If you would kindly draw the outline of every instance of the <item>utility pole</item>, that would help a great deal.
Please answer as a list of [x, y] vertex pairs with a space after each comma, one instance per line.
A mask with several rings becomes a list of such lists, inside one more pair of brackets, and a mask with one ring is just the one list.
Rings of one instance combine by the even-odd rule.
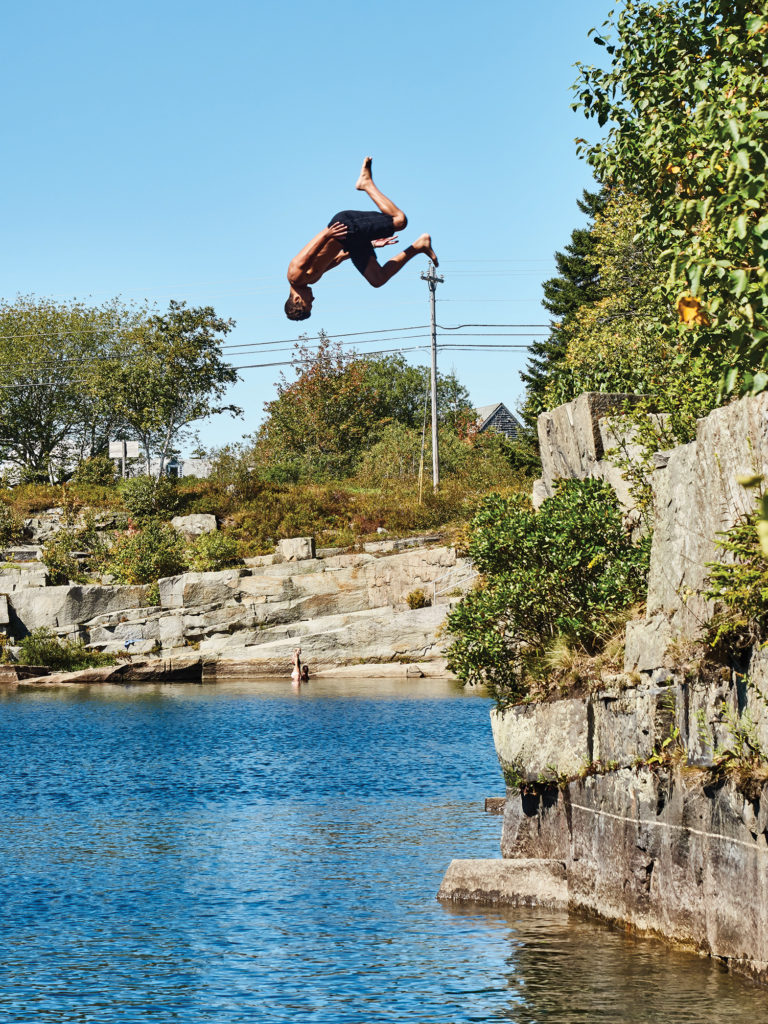
[[427, 282], [430, 296], [431, 344], [431, 395], [432, 417], [432, 450], [433, 472], [433, 490], [437, 494], [439, 483], [438, 423], [437, 416], [437, 346], [435, 292], [438, 283], [443, 283], [444, 277], [436, 275], [434, 265], [430, 263], [427, 273], [421, 272], [421, 278]]

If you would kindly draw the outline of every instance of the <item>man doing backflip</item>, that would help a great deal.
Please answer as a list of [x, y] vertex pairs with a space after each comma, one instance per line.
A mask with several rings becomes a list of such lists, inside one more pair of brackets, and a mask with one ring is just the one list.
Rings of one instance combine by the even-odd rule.
[[382, 194], [373, 182], [371, 171], [372, 158], [368, 157], [364, 160], [356, 188], [367, 193], [381, 212], [345, 210], [335, 215], [327, 227], [308, 243], [289, 264], [288, 275], [290, 294], [285, 306], [286, 316], [292, 320], [303, 320], [310, 317], [314, 297], [310, 285], [314, 284], [328, 271], [349, 258], [357, 269], [373, 287], [381, 287], [418, 253], [425, 253], [437, 267], [438, 262], [428, 234], [422, 234], [413, 243], [382, 266], [378, 263], [373, 249], [398, 242], [393, 233], [407, 227], [407, 217], [392, 201]]

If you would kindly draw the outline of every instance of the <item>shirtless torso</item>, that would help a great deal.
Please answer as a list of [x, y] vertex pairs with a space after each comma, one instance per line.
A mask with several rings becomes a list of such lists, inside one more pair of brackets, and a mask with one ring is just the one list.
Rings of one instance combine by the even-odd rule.
[[[348, 231], [348, 225], [336, 220], [312, 239], [291, 261], [288, 268], [290, 294], [285, 306], [286, 315], [293, 320], [303, 320], [310, 316], [314, 297], [311, 286], [321, 279], [324, 274], [351, 257], [344, 244]], [[423, 251], [437, 266], [437, 258], [431, 246], [431, 237], [424, 233], [413, 244], [381, 266], [370, 249], [397, 243], [397, 236], [367, 239], [368, 253], [360, 260], [360, 241], [356, 239], [355, 251], [358, 255], [352, 260], [368, 282], [377, 288], [384, 284], [418, 253]], [[387, 215], [381, 219], [397, 231], [407, 226], [407, 219], [404, 213], [374, 185], [371, 174], [371, 157], [364, 160], [356, 188], [367, 193], [382, 213]]]

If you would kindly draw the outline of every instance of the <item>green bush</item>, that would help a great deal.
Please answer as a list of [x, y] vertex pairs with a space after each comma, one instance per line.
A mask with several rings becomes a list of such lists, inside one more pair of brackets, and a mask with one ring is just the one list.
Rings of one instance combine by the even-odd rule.
[[107, 486], [115, 483], [116, 477], [115, 462], [105, 453], [89, 457], [79, 464], [73, 475], [71, 483], [75, 485], [88, 485]]
[[554, 496], [543, 503], [537, 513], [524, 495], [505, 498], [493, 494], [484, 500], [472, 523], [469, 553], [481, 575], [481, 583], [448, 615], [448, 628], [454, 639], [449, 650], [449, 665], [465, 683], [485, 683], [500, 705], [527, 695], [531, 678], [540, 671], [547, 648], [560, 639], [568, 640], [589, 653], [596, 653], [616, 628], [621, 612], [642, 597], [646, 585], [647, 549], [633, 546], [623, 524], [621, 510], [611, 488], [599, 480], [562, 482]]
[[189, 570], [201, 572], [218, 571], [234, 565], [239, 561], [237, 541], [227, 534], [219, 531], [199, 535], [190, 545], [187, 551], [187, 560]]
[[432, 602], [423, 589], [415, 589], [406, 596], [406, 602], [411, 610], [414, 610], [431, 606]]
[[42, 548], [42, 560], [49, 572], [50, 584], [55, 585], [61, 585], [69, 582], [78, 583], [84, 583], [88, 581], [88, 575], [80, 561], [74, 557], [73, 552], [82, 551], [83, 547], [77, 532], [66, 528], [56, 533]]
[[139, 476], [126, 480], [121, 486], [122, 499], [132, 518], [138, 522], [157, 517], [167, 517], [179, 510], [181, 501], [177, 484], [166, 478], [155, 480], [148, 476]]
[[29, 634], [20, 641], [21, 651], [18, 662], [23, 665], [31, 665], [46, 666], [52, 670], [67, 671], [74, 671], [85, 668], [116, 664], [116, 658], [112, 655], [88, 649], [81, 641], [77, 642], [59, 638], [50, 630], [45, 627], [40, 627]]
[[768, 562], [762, 552], [759, 536], [756, 527], [757, 513], [752, 513], [721, 534], [716, 542], [728, 560], [706, 564], [709, 571], [706, 599], [717, 602], [718, 609], [706, 628], [706, 639], [713, 648], [722, 646], [739, 650], [765, 640], [768, 633]]
[[21, 540], [23, 525], [20, 518], [11, 505], [8, 504], [4, 501], [0, 501], [0, 545], [5, 546], [11, 545]]
[[184, 540], [170, 525], [150, 519], [142, 529], [121, 535], [103, 562], [104, 569], [123, 584], [151, 584], [161, 578], [176, 575], [184, 571], [187, 566]]

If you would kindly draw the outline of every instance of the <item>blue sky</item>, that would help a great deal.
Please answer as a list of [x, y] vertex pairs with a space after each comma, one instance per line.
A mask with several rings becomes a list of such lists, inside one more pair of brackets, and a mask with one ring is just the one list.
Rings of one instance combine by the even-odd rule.
[[[338, 210], [370, 204], [353, 186], [363, 155], [373, 154], [376, 183], [406, 211], [410, 221], [401, 241], [431, 231], [446, 282], [438, 288], [438, 323], [544, 324], [540, 283], [554, 271], [553, 254], [581, 221], [575, 202], [592, 177], [575, 155], [573, 138], [593, 130], [570, 107], [575, 61], [600, 59], [586, 32], [606, 17], [610, 2], [558, 0], [535, 4], [514, 0], [396, 2], [372, 5], [336, 0], [326, 4], [177, 0], [52, 3], [5, 5], [0, 21], [5, 44], [2, 68], [4, 157], [1, 170], [4, 244], [0, 256], [3, 296], [27, 293], [64, 298], [147, 300], [165, 306], [170, 298], [211, 305], [238, 324], [227, 343], [237, 345], [293, 339], [301, 329], [339, 334], [368, 331], [370, 338], [397, 336], [393, 329], [428, 323], [426, 261], [419, 257], [383, 289], [374, 290], [346, 263], [318, 284], [312, 320], [297, 326], [284, 318], [287, 262]], [[440, 369], [454, 369], [477, 405], [519, 401], [524, 351], [440, 352]], [[264, 402], [272, 398], [279, 368], [246, 369], [229, 398], [246, 409], [242, 421], [220, 417], [201, 426], [201, 438], [206, 445], [235, 441], [262, 421]], [[276, 362], [290, 357], [263, 345], [231, 352], [235, 364]], [[402, 347], [427, 344], [427, 332], [403, 332]], [[474, 340], [524, 344], [528, 337]], [[373, 341], [359, 349], [393, 348], [395, 344]], [[428, 351], [407, 356], [426, 363]]]

